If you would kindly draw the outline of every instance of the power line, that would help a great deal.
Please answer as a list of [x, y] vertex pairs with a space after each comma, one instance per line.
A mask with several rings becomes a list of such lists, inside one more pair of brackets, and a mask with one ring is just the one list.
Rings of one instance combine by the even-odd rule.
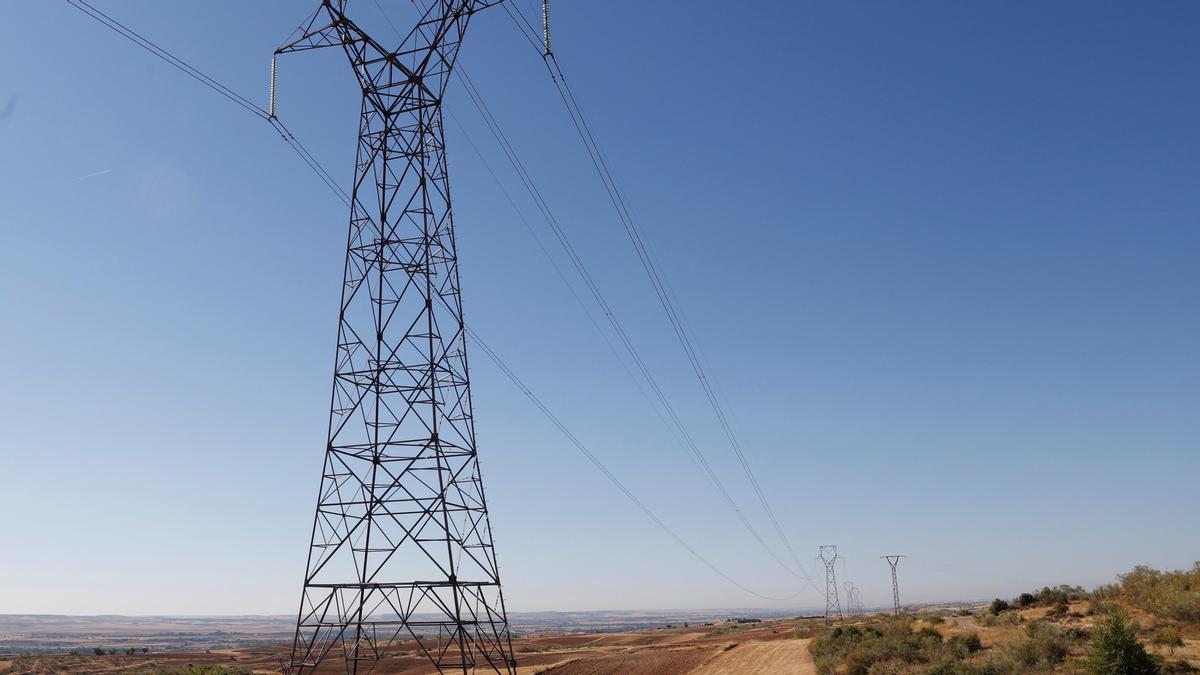
[[507, 365], [478, 335], [474, 330], [468, 327], [467, 332], [473, 341], [480, 346], [489, 357], [513, 384], [526, 395], [551, 423], [599, 470], [631, 501], [669, 536], [712, 571], [740, 589], [752, 595], [766, 600], [779, 601], [794, 599], [799, 593], [784, 598], [767, 596], [750, 589], [733, 578], [716, 566], [692, 547], [664, 522], [600, 461], [518, 377]]
[[[786, 535], [746, 457], [740, 443], [708, 377], [684, 322], [671, 297], [638, 224], [580, 105], [554, 53], [548, 50], [542, 54], [545, 65], [595, 169], [653, 287], [654, 291], [728, 441], [761, 506], [798, 568], [804, 567]], [[518, 28], [536, 47], [536, 40], [528, 34], [536, 32], [525, 17], [518, 12], [520, 19], [512, 17]]]
[[[673, 431], [727, 505], [751, 535], [774, 561], [795, 577], [804, 579], [819, 593], [814, 581], [803, 571], [798, 573], [779, 558], [749, 521], [705, 457], [690, 432], [669, 401], [585, 265], [533, 180], [510, 141], [464, 68], [460, 63], [454, 72], [463, 84], [473, 105], [479, 113], [545, 220], [590, 293], [610, 324], [638, 370], [649, 386], [674, 427]], [[380, 3], [376, 0], [376, 5], [395, 31], [395, 26]], [[507, 192], [489, 166], [488, 170], [507, 196]], [[503, 5], [515, 22], [519, 12], [514, 15], [507, 5]], [[792, 552], [793, 558], [801, 571], [803, 566]], [[710, 389], [709, 396], [715, 396]], [[475, 146], [476, 153], [482, 155]]]
[[[351, 198], [336, 182], [324, 167], [275, 116], [126, 26], [109, 15], [102, 12], [83, 0], [65, 0], [70, 5], [239, 106], [269, 123], [278, 131], [283, 139], [345, 205], [351, 205]], [[578, 449], [641, 510], [683, 548], [712, 571], [741, 590], [764, 600], [783, 601], [794, 599], [799, 593], [786, 597], [775, 597], [759, 593], [739, 582], [712, 563], [686, 542], [620, 481], [536, 396], [477, 334], [468, 327], [467, 331], [489, 357], [502, 371], [568, 439]]]
[[65, 0], [71, 5], [174, 67], [249, 112], [264, 119], [269, 117], [268, 112], [239, 94], [178, 58], [153, 42], [83, 0]]
[[636, 367], [652, 391], [693, 458], [722, 499], [756, 540], [781, 564], [759, 533], [750, 523], [700, 449], [693, 436], [672, 405], [601, 290], [530, 176], [512, 145], [484, 102], [482, 97], [465, 71], [458, 70], [460, 77], [472, 102], [495, 137], [563, 249]]
[[84, 0], [66, 0], [66, 2], [80, 11], [213, 91], [274, 127], [281, 137], [297, 154], [300, 158], [335, 194], [344, 204], [349, 205], [351, 199], [308, 150], [280, 120], [269, 112], [176, 56], [169, 51], [133, 30], [116, 19], [96, 8]]

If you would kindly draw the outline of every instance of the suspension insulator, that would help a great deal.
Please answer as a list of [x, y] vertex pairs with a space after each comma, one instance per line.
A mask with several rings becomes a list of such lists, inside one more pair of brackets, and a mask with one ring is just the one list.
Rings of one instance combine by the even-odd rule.
[[277, 59], [273, 56], [271, 64], [270, 78], [269, 99], [269, 118], [276, 118], [276, 88], [277, 66]]

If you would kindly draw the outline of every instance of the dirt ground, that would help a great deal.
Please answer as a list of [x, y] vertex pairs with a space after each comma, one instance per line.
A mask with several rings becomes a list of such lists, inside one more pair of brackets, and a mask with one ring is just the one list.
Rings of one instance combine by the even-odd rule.
[[717, 656], [698, 668], [690, 672], [694, 675], [726, 675], [732, 673], [748, 675], [784, 674], [795, 675], [808, 675], [816, 672], [811, 655], [808, 650], [810, 639], [793, 639], [741, 644], [732, 649], [720, 652]]

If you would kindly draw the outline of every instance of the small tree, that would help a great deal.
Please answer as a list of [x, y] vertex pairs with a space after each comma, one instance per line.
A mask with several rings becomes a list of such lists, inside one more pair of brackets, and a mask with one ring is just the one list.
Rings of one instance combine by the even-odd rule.
[[1008, 610], [1011, 607], [1007, 601], [998, 598], [993, 600], [989, 607], [989, 613], [993, 615], [997, 615], [1004, 611]]
[[1124, 612], [1116, 611], [1097, 621], [1093, 633], [1093, 638], [1084, 665], [1087, 672], [1097, 675], [1153, 675], [1159, 672], [1157, 664], [1137, 639], [1138, 623], [1130, 621]]

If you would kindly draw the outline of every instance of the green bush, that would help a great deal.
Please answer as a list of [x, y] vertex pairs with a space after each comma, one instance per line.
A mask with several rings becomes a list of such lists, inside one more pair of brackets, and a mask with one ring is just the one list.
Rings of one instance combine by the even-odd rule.
[[1124, 612], [1113, 612], [1097, 622], [1093, 632], [1093, 638], [1084, 664], [1086, 671], [1095, 675], [1152, 675], [1160, 672], [1159, 667], [1137, 639], [1138, 623], [1130, 621]]
[[1006, 601], [998, 598], [993, 600], [989, 607], [989, 613], [993, 615], [997, 615], [1010, 609], [1010, 604]]
[[1014, 600], [1014, 604], [1019, 607], [1024, 608], [1029, 607], [1037, 603], [1037, 596], [1027, 592], [1026, 593], [1022, 593]]

